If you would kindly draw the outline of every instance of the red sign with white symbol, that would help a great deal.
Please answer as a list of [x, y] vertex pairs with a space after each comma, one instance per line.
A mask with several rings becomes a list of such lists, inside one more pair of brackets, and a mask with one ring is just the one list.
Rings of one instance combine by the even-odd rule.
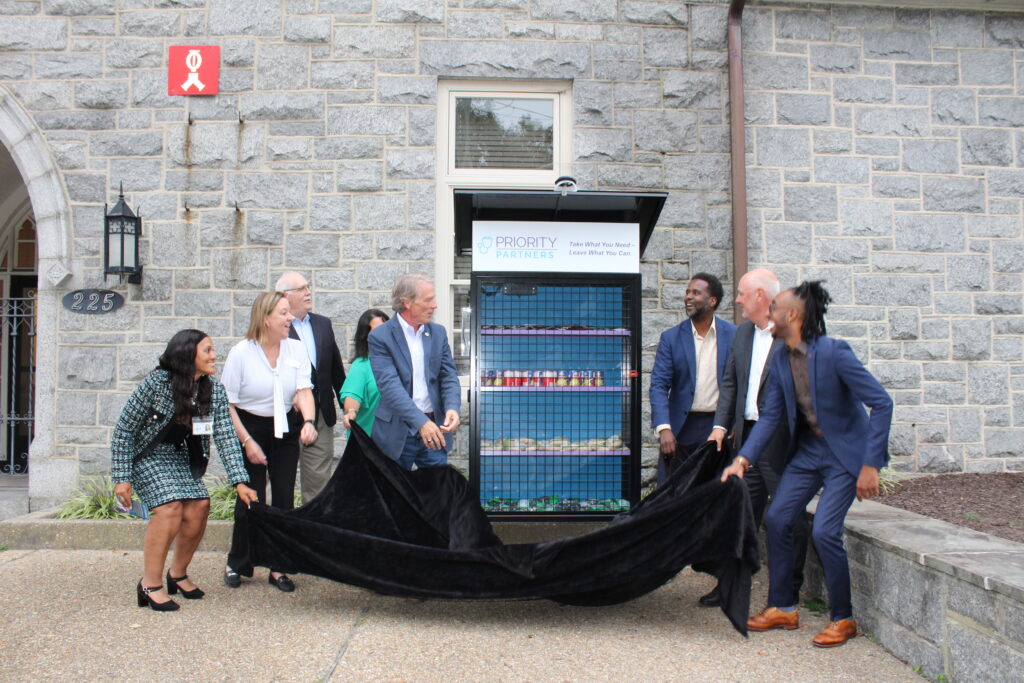
[[168, 95], [210, 95], [218, 93], [220, 46], [170, 46], [168, 66]]

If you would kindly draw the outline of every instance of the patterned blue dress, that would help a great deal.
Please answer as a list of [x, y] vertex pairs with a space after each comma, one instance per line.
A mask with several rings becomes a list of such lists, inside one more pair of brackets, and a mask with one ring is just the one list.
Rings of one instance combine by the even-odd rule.
[[[115, 482], [129, 481], [143, 503], [151, 509], [172, 501], [210, 498], [203, 481], [193, 478], [190, 470], [188, 449], [181, 443], [158, 443], [144, 456], [137, 458], [160, 434], [173, 419], [175, 410], [169, 372], [158, 368], [151, 372], [136, 389], [127, 402], [113, 431], [111, 447], [112, 461], [112, 477]], [[226, 392], [221, 384], [212, 378], [211, 410], [213, 419], [213, 439], [231, 485], [248, 482], [249, 478], [244, 465], [244, 456], [231, 421]], [[210, 436], [201, 436], [204, 453], [210, 457]]]

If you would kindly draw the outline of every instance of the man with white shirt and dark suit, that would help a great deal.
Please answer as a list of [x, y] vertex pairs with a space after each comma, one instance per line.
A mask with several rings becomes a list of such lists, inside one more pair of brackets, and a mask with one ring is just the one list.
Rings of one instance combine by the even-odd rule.
[[[734, 453], [742, 446], [763, 409], [771, 358], [784, 344], [782, 340], [773, 338], [769, 308], [772, 300], [780, 291], [779, 281], [774, 273], [766, 269], [756, 269], [745, 274], [739, 281], [735, 302], [745, 321], [736, 330], [727, 367], [720, 383], [720, 396], [715, 417], [715, 426], [708, 438], [717, 442], [719, 450], [727, 433], [733, 442]], [[745, 476], [751, 497], [755, 526], [760, 526], [769, 497], [773, 496], [786, 463], [789, 444], [788, 432], [781, 424], [767, 443], [756, 466], [750, 467]], [[794, 565], [794, 585], [798, 591], [803, 581], [802, 569], [807, 547], [806, 519], [802, 516], [797, 519], [794, 530], [797, 559]], [[709, 607], [719, 606], [721, 601], [717, 588], [699, 599], [700, 604]]]
[[687, 319], [678, 325], [662, 333], [651, 373], [649, 397], [652, 413], [652, 426], [659, 435], [659, 458], [657, 482], [663, 484], [668, 475], [668, 463], [673, 457], [687, 455], [705, 442], [714, 424], [714, 417], [719, 399], [719, 380], [725, 370], [730, 348], [736, 325], [714, 315], [725, 293], [717, 277], [707, 273], [697, 273], [689, 280], [684, 300]]
[[454, 442], [454, 433], [460, 423], [461, 389], [444, 326], [430, 321], [437, 306], [434, 284], [425, 274], [409, 274], [398, 277], [392, 292], [392, 307], [398, 314], [371, 332], [368, 339], [371, 366], [381, 398], [376, 410], [372, 438], [385, 454], [407, 469], [447, 465], [447, 454]]
[[288, 299], [291, 311], [294, 316], [289, 334], [290, 338], [302, 341], [312, 366], [313, 397], [315, 401], [317, 438], [315, 442], [301, 447], [299, 468], [302, 503], [306, 503], [321, 491], [332, 475], [337, 464], [334, 452], [334, 435], [333, 428], [337, 421], [335, 402], [345, 378], [345, 372], [330, 320], [324, 316], [312, 313], [312, 292], [306, 278], [298, 272], [286, 272], [278, 279], [275, 290], [284, 294]]

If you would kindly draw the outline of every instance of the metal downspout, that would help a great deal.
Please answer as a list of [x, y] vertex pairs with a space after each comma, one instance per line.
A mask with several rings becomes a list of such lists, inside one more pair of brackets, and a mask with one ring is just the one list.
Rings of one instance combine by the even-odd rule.
[[[728, 15], [727, 26], [730, 116], [732, 212], [733, 272], [733, 291], [735, 296], [740, 277], [748, 271], [748, 253], [745, 145], [744, 90], [742, 63], [742, 36], [741, 23], [745, 0], [731, 0]], [[734, 319], [740, 323], [741, 315], [738, 307], [734, 312]]]

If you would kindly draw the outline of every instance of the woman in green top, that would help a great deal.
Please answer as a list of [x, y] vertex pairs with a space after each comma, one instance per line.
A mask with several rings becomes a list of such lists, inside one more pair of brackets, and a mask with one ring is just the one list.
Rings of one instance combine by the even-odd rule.
[[372, 371], [369, 358], [368, 337], [371, 331], [381, 324], [389, 320], [389, 316], [379, 309], [369, 309], [362, 314], [357, 324], [354, 340], [354, 356], [339, 395], [344, 411], [342, 418], [343, 425], [349, 430], [353, 419], [369, 436], [372, 432], [375, 411], [380, 399], [380, 395]]

